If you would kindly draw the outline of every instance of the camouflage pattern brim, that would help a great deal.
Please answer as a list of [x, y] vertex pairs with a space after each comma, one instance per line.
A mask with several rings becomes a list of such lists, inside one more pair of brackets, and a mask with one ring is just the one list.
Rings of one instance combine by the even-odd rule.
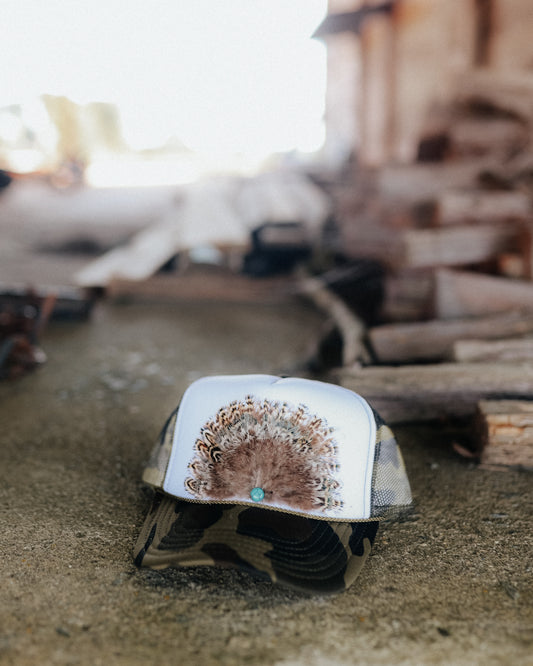
[[133, 552], [136, 565], [157, 569], [204, 565], [231, 567], [246, 571], [257, 577], [310, 593], [336, 593], [350, 586], [356, 578], [370, 552], [378, 527], [378, 521], [349, 523], [318, 520], [261, 508], [233, 505], [190, 503], [157, 492]]

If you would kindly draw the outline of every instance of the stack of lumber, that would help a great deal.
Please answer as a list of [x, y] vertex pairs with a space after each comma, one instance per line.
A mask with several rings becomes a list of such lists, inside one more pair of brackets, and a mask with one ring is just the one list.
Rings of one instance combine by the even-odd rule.
[[[385, 296], [379, 324], [367, 327], [362, 339], [373, 362], [360, 361], [333, 371], [336, 381], [365, 395], [390, 423], [447, 418], [467, 419], [472, 424], [473, 448], [485, 465], [533, 467], [533, 79], [529, 77], [498, 77], [492, 73], [473, 73], [464, 79], [437, 132], [433, 123], [431, 136], [422, 127], [420, 156], [427, 160], [404, 166], [388, 166], [372, 173], [354, 173], [352, 183], [333, 190], [338, 235], [336, 249], [352, 259], [362, 258], [380, 261], [386, 270]], [[431, 147], [439, 146], [439, 154], [431, 154]]]

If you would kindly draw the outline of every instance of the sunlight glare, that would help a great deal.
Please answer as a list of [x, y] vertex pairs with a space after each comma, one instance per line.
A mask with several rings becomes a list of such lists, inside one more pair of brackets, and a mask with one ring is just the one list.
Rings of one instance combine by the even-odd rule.
[[208, 156], [217, 164], [238, 154], [246, 161], [263, 159], [271, 153], [298, 151], [309, 152], [319, 151], [324, 139], [325, 47], [310, 36], [326, 12], [327, 0], [194, 0], [151, 0], [99, 0], [64, 0], [0, 0], [3, 16], [0, 28], [4, 57], [1, 66], [9, 83], [0, 94], [0, 108], [43, 94], [63, 95], [80, 105], [99, 100], [118, 106], [122, 136], [129, 150], [138, 151], [163, 147], [170, 141], [180, 142], [186, 150]]

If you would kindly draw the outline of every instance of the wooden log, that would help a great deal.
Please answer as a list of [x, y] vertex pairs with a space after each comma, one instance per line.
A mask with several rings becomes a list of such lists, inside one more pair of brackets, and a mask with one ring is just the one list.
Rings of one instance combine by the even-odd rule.
[[401, 270], [385, 275], [385, 294], [382, 309], [382, 313], [385, 320], [390, 322], [395, 321], [400, 322], [427, 320], [433, 313], [434, 271], [424, 269], [418, 270]]
[[467, 222], [484, 223], [496, 222], [508, 220], [523, 220], [530, 219], [533, 213], [529, 197], [522, 192], [510, 191], [460, 190], [454, 190], [441, 193], [437, 199], [437, 209], [436, 222], [440, 225], [450, 225], [463, 224]]
[[533, 282], [503, 277], [491, 276], [473, 272], [442, 269], [436, 271], [435, 278], [434, 313], [437, 318], [446, 319], [484, 316], [506, 311], [520, 309], [525, 312], [533, 312]]
[[390, 423], [426, 421], [435, 419], [473, 417], [479, 401], [487, 399], [522, 399], [526, 396], [533, 398], [533, 364], [489, 363], [442, 363], [438, 364], [391, 367], [379, 367], [375, 366], [337, 370], [332, 375], [332, 380], [349, 389], [361, 394]]
[[294, 283], [287, 277], [252, 278], [215, 267], [204, 270], [191, 266], [182, 273], [160, 273], [142, 281], [114, 279], [110, 282], [105, 293], [110, 299], [126, 301], [145, 301], [158, 302], [201, 301], [236, 303], [264, 303], [275, 304], [289, 300], [295, 297]]
[[507, 71], [503, 73], [499, 73], [492, 70], [484, 70], [476, 69], [464, 74], [458, 81], [457, 102], [469, 104], [475, 103], [485, 105], [522, 119], [526, 122], [533, 122], [533, 84], [532, 77], [526, 72], [518, 72]]
[[406, 165], [390, 165], [381, 169], [377, 177], [377, 185], [380, 198], [391, 198], [398, 201], [414, 203], [434, 198], [447, 189], [473, 187], [477, 185], [479, 173], [487, 169], [497, 169], [501, 161], [484, 158], [469, 160], [463, 160], [456, 162], [447, 162], [432, 164], [425, 163]]
[[491, 188], [501, 190], [518, 190], [523, 189], [526, 193], [530, 193], [530, 189], [528, 185], [533, 168], [533, 154], [528, 150], [521, 152], [510, 160], [503, 162], [500, 160], [498, 164], [491, 164], [481, 169], [478, 179], [478, 184], [482, 184], [486, 188]]
[[481, 451], [481, 464], [488, 465], [518, 466], [533, 470], [533, 399], [531, 400], [484, 400], [479, 402], [476, 415], [476, 421], [479, 447]]
[[398, 324], [389, 324], [369, 328], [368, 335], [370, 346], [379, 363], [408, 363], [446, 359], [451, 357], [453, 345], [456, 340], [477, 339], [494, 339], [518, 336], [533, 331], [533, 316], [517, 312], [512, 312], [493, 316], [455, 320], [435, 320]]
[[517, 234], [514, 225], [498, 223], [494, 224], [465, 225], [428, 229], [400, 229], [388, 228], [383, 224], [355, 219], [342, 221], [341, 228], [340, 250], [347, 256], [373, 258], [381, 261], [394, 270], [437, 267], [442, 266], [457, 266], [482, 263], [490, 260], [513, 247]]
[[455, 362], [486, 362], [490, 361], [503, 362], [533, 361], [533, 338], [516, 339], [512, 338], [511, 339], [495, 340], [490, 341], [482, 340], [458, 340], [453, 344], [452, 357]]
[[527, 146], [529, 139], [529, 133], [525, 124], [515, 119], [492, 117], [475, 116], [458, 118], [451, 122], [447, 132], [450, 152], [456, 157], [460, 156], [461, 158], [485, 155], [499, 156], [504, 159], [510, 157]]
[[427, 229], [414, 229], [403, 232], [403, 257], [399, 258], [404, 267], [418, 268], [436, 266], [458, 266], [485, 262], [511, 248], [516, 236], [516, 231], [513, 225], [504, 224], [488, 225], [456, 226], [447, 228]]
[[345, 256], [349, 258], [366, 258], [375, 259], [394, 269], [401, 267], [404, 255], [403, 243], [401, 234], [398, 230], [387, 227], [379, 221], [360, 216], [345, 218], [339, 221], [339, 238], [336, 244], [336, 249]]

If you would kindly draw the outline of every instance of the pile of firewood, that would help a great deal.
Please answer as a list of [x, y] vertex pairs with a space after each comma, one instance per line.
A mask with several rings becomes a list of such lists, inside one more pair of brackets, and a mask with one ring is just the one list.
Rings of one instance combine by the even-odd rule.
[[443, 418], [472, 418], [477, 452], [485, 464], [533, 466], [533, 85], [527, 77], [501, 80], [490, 74], [475, 74], [464, 81], [452, 105], [429, 123], [422, 134], [418, 163], [405, 166], [389, 166], [374, 172], [362, 171], [354, 173], [352, 184], [337, 187], [334, 193], [338, 249], [351, 259], [377, 260], [385, 267], [385, 293], [380, 322], [366, 327], [361, 343], [365, 350], [361, 363], [341, 368], [336, 374], [339, 382], [364, 394], [391, 423]]

